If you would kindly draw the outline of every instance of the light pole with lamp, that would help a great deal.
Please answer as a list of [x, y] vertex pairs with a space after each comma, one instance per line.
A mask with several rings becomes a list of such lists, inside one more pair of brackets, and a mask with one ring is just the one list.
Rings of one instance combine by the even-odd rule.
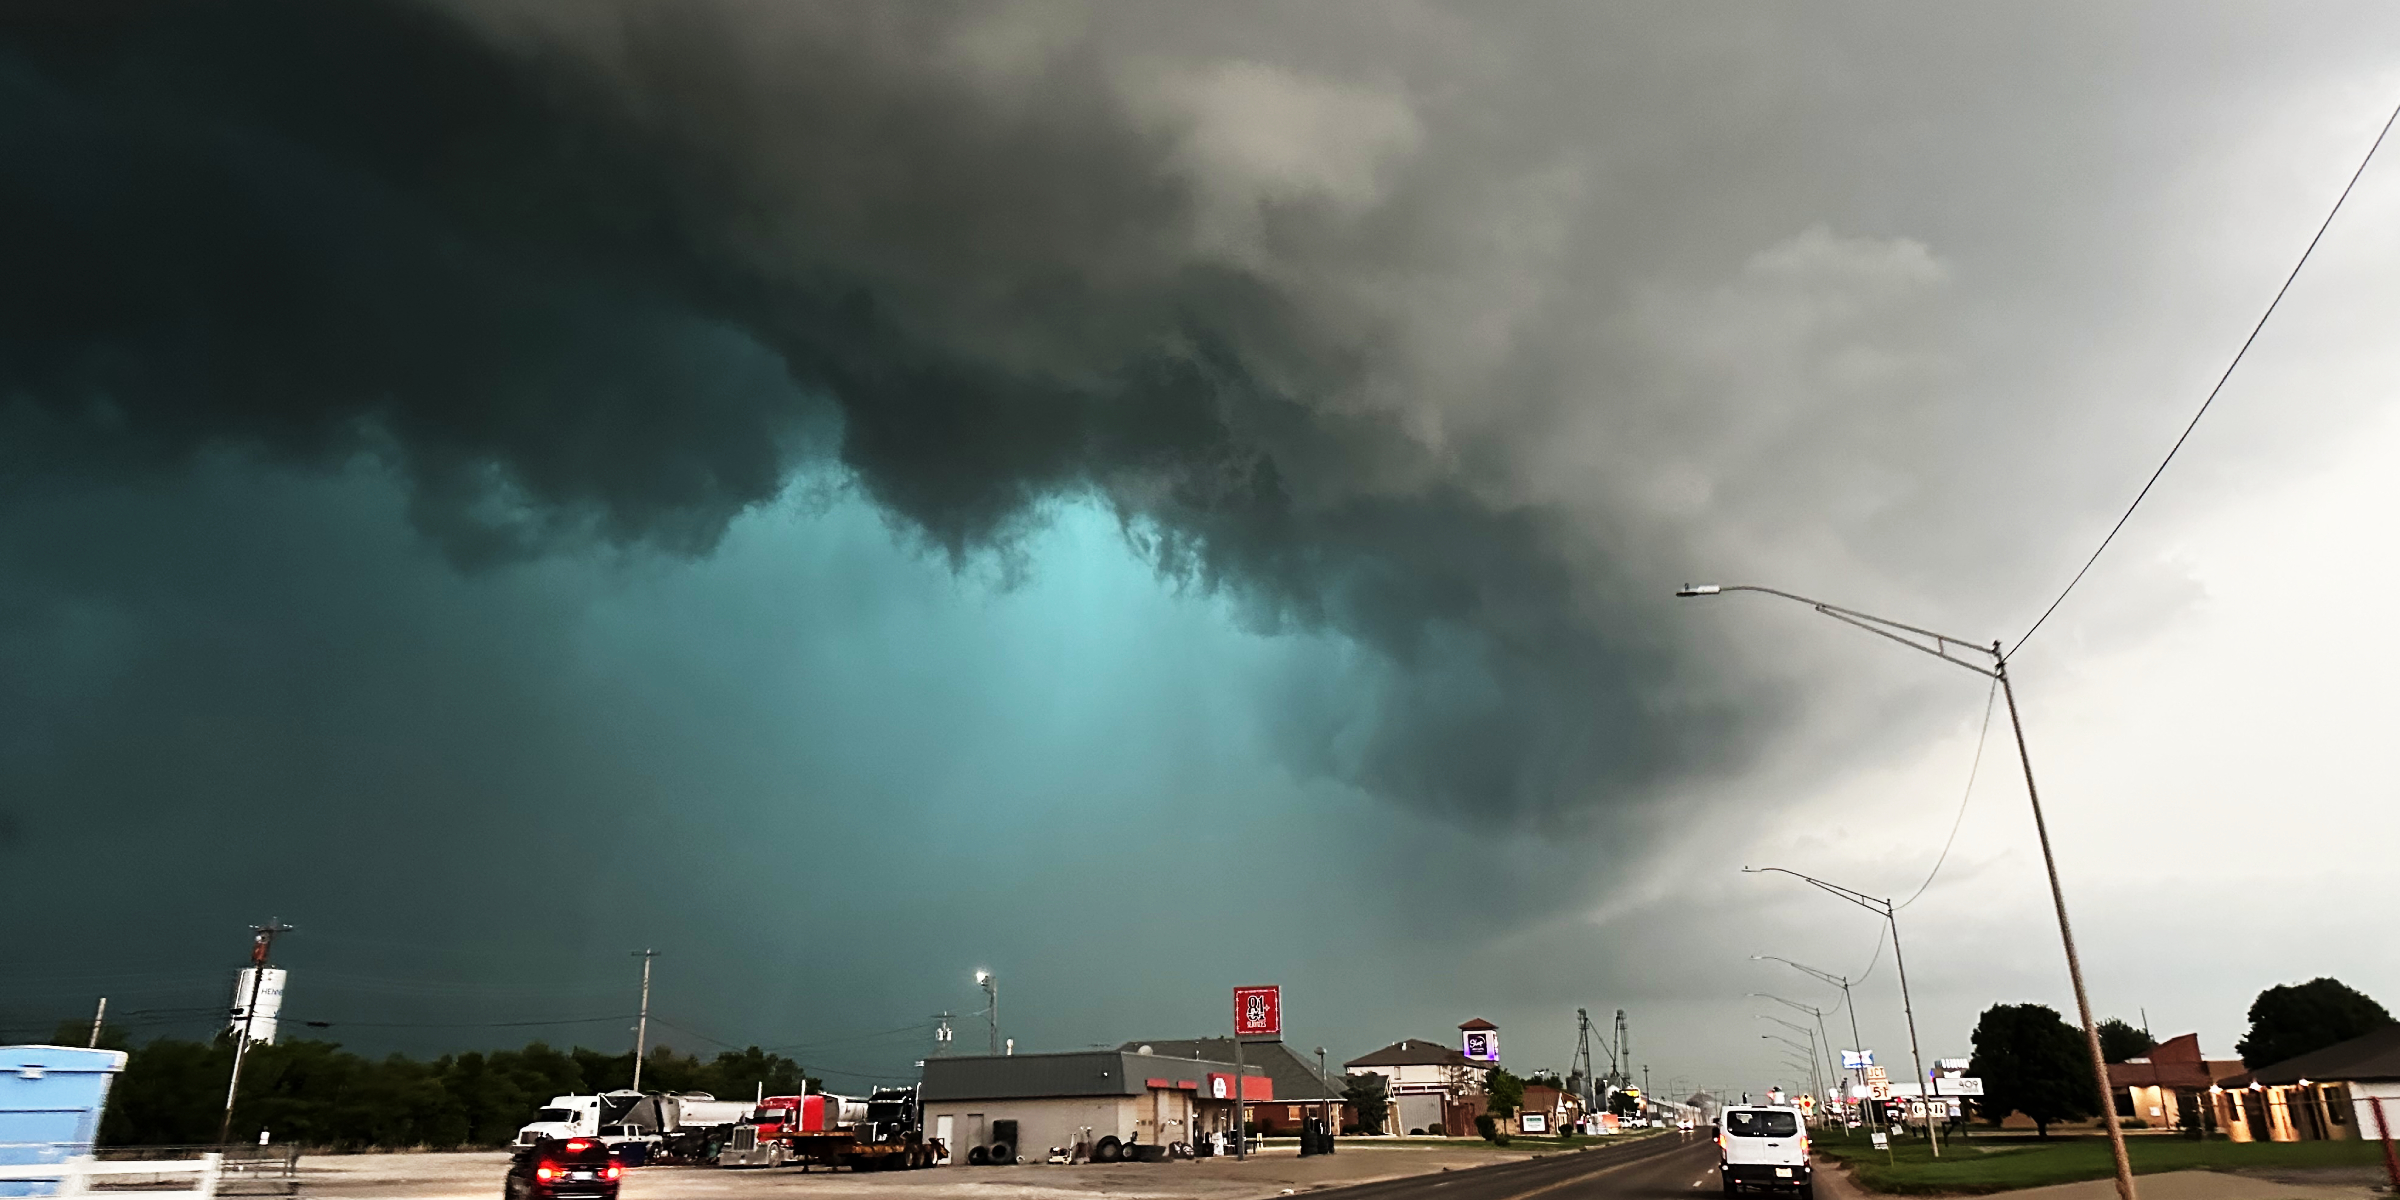
[[1818, 1095], [1820, 1103], [1829, 1082], [1828, 1078], [1819, 1072], [1819, 1044], [1815, 1032], [1802, 1024], [1758, 1013], [1759, 1019], [1765, 1019], [1801, 1033], [1807, 1038], [1810, 1057], [1810, 1072], [1812, 1079], [1812, 1090]]
[[[1746, 873], [1782, 873], [1798, 878], [1831, 894], [1874, 912], [1886, 919], [1895, 954], [1895, 968], [1899, 981], [1919, 1089], [1929, 1097], [1931, 1089], [1923, 1064], [1913, 1017], [1913, 1005], [1906, 980], [1904, 960], [1897, 930], [1895, 906], [1888, 898], [1874, 898], [1852, 889], [1781, 867], [1753, 868], [1746, 866], [1741, 869]], [[1931, 1120], [1931, 1110], [1929, 1104], [1926, 1108], [1926, 1128], [1933, 1155], [1940, 1157], [1940, 1145]]]
[[[1753, 585], [1686, 584], [1675, 593], [1685, 599], [1737, 591], [1757, 592], [1805, 604], [1817, 612], [1923, 652], [1997, 682], [2006, 697], [2037, 834], [2044, 861], [2071, 980], [2098, 1089], [2097, 1097], [2109, 1136], [2119, 1200], [2136, 1200], [2136, 1191], [2122, 1131], [2112, 1099], [2105, 1062], [2082, 973], [2057, 868], [2032, 771], [2027, 744], [2007, 665], [2008, 655], [1996, 639], [1987, 649], [1968, 641], [1773, 588]], [[1949, 654], [1952, 645], [1990, 656], [1990, 668]], [[1919, 1062], [1918, 1077], [1927, 1094], [1928, 1127], [1931, 1131], [1931, 1084]]]
[[989, 970], [977, 970], [975, 974], [975, 982], [986, 992], [989, 1041], [988, 1052], [991, 1056], [999, 1056], [1000, 1050], [997, 1017], [997, 981]]
[[1816, 1024], [1815, 1037], [1811, 1039], [1816, 1042], [1826, 1063], [1826, 1080], [1829, 1085], [1839, 1076], [1833, 1065], [1831, 1040], [1824, 1027], [1822, 1010], [1767, 993], [1749, 993], [1752, 998], [1765, 998], [1810, 1015]]
[[[1821, 1092], [1821, 1086], [1818, 1061], [1816, 1057], [1813, 1034], [1807, 1046], [1780, 1035], [1762, 1033], [1762, 1037], [1779, 1041], [1803, 1052], [1806, 1057], [1809, 1088], [1812, 1093]], [[1778, 1018], [1756, 1015], [1756, 1019], [1770, 1020], [1806, 1033], [1805, 1029], [1790, 1022], [1785, 1022]]]

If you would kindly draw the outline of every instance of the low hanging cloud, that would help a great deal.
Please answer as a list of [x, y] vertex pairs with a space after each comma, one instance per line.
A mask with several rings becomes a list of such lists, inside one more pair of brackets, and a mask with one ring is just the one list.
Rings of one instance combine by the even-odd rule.
[[[1734, 670], [1665, 617], [1664, 587], [1695, 564], [1810, 562], [1882, 576], [1925, 544], [1922, 515], [1974, 501], [1944, 444], [1981, 419], [1936, 328], [1956, 268], [1924, 239], [1827, 226], [1839, 204], [1805, 150], [1756, 131], [1814, 119], [1695, 38], [1595, 37], [1573, 59], [1612, 104], [1568, 105], [1560, 38], [1438, 7], [1394, 10], [1384, 28], [1282, 13], [1246, 38], [1184, 28], [1185, 16], [1069, 6], [361, 5], [18, 7], [0, 21], [0, 398], [19, 483], [49, 472], [159, 474], [225, 447], [305, 468], [380, 457], [408, 482], [413, 523], [464, 569], [605, 543], [705, 555], [734, 518], [830, 460], [909, 535], [956, 562], [1012, 547], [1058, 497], [1097, 497], [1166, 580], [1233, 596], [1260, 627], [1331, 631], [1373, 652], [1354, 674], [1296, 691], [1287, 738], [1293, 763], [1438, 812], [1540, 822], [1736, 765], [1790, 716], [1774, 671]], [[1727, 86], [1660, 125], [1655, 82], [1668, 68], [1719, 70]], [[2018, 561], [2023, 538], [1978, 555], [1969, 584]], [[1820, 193], [1785, 197], [1758, 183], [1788, 176]]]

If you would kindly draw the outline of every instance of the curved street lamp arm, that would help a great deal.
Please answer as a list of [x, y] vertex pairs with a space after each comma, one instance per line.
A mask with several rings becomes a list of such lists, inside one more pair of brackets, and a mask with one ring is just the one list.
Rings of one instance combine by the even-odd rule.
[[1814, 1007], [1797, 1003], [1781, 997], [1765, 993], [1748, 993], [1751, 997], [1768, 999], [1808, 1014], [1814, 1017], [1822, 1017], [1822, 1012]]
[[1746, 873], [1783, 873], [1800, 879], [1831, 894], [1868, 909], [1889, 920], [1893, 914], [1893, 905], [1889, 899], [1876, 898], [1862, 892], [1784, 868], [1777, 867], [1755, 868], [1745, 866], [1741, 869]]
[[[1989, 678], [1998, 678], [1997, 668], [2006, 661], [1997, 641], [1987, 647], [1968, 639], [1945, 634], [1774, 588], [1756, 585], [1686, 585], [1676, 593], [1680, 598], [1741, 591], [1771, 595], [1807, 605], [1818, 612]], [[1989, 668], [1952, 656], [1947, 649], [1952, 644], [1993, 657], [1994, 667]]]
[[1774, 961], [1782, 963], [1834, 987], [1847, 987], [1850, 981], [1843, 977], [1779, 956], [1752, 955], [1753, 960]]

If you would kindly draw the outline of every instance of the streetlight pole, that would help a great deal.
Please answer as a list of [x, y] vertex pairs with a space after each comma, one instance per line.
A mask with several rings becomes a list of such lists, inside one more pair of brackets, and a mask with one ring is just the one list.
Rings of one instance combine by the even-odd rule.
[[989, 1042], [988, 1053], [992, 1056], [999, 1056], [1000, 1051], [997, 1016], [997, 981], [989, 970], [978, 970], [975, 974], [975, 981], [986, 993]]
[[[1845, 1008], [1853, 1034], [1853, 1054], [1864, 1050], [1856, 1021], [1854, 1004], [1851, 993], [1851, 981], [1846, 977], [1837, 975], [1779, 956], [1752, 955], [1753, 961], [1777, 961], [1841, 989]], [[1855, 1101], [1855, 1096], [1846, 1093], [1842, 1101], [1845, 1108]], [[1846, 1065], [1844, 1070], [1856, 1077], [1859, 1073]], [[1851, 1083], [1862, 1083], [1864, 1078], [1852, 1078]], [[1828, 1062], [1832, 1061], [1828, 1046]]]
[[[2136, 1200], [2135, 1186], [2121, 1128], [2113, 1102], [2105, 1062], [2082, 973], [2055, 860], [2033, 775], [2027, 744], [2008, 669], [2008, 655], [1997, 639], [1987, 646], [1766, 586], [1686, 584], [1675, 593], [1685, 599], [1737, 591], [1757, 592], [1805, 604], [1817, 612], [1994, 680], [2006, 696], [2070, 975], [2098, 1091], [2099, 1105], [2108, 1131], [2120, 1200]], [[1990, 656], [1990, 668], [1953, 655], [1948, 651], [1954, 646]], [[1931, 1131], [1931, 1084], [1919, 1063], [1919, 1081], [1928, 1094], [1928, 1126]], [[1900, 960], [1895, 927], [1895, 960]]]
[[1810, 1015], [1816, 1024], [1815, 1036], [1811, 1039], [1819, 1046], [1826, 1063], [1825, 1078], [1829, 1084], [1838, 1075], [1833, 1066], [1831, 1039], [1825, 1033], [1822, 1010], [1767, 993], [1749, 993], [1753, 998], [1765, 998]]
[[1807, 1038], [1810, 1067], [1811, 1088], [1821, 1099], [1825, 1089], [1825, 1080], [1819, 1069], [1818, 1041], [1814, 1031], [1804, 1025], [1759, 1013], [1759, 1019], [1765, 1019], [1802, 1033]]
[[[1791, 875], [1840, 898], [1847, 900], [1881, 916], [1886, 920], [1895, 951], [1895, 963], [1911, 1045], [1912, 1057], [1921, 1093], [1930, 1093], [1913, 1018], [1913, 1003], [1906, 980], [1904, 959], [1901, 953], [1894, 904], [1887, 898], [1875, 898], [1848, 888], [1781, 867], [1752, 868], [1744, 866], [1744, 873], [1782, 873]], [[1926, 1128], [1934, 1157], [1940, 1157], [1940, 1144], [1927, 1107]]]

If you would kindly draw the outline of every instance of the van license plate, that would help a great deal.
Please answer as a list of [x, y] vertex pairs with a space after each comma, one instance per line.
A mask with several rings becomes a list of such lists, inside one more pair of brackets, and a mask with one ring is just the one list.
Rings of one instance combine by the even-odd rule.
[[1774, 1169], [1776, 1177], [1781, 1178], [1788, 1178], [1792, 1176], [1792, 1169], [1787, 1167], [1779, 1167]]

